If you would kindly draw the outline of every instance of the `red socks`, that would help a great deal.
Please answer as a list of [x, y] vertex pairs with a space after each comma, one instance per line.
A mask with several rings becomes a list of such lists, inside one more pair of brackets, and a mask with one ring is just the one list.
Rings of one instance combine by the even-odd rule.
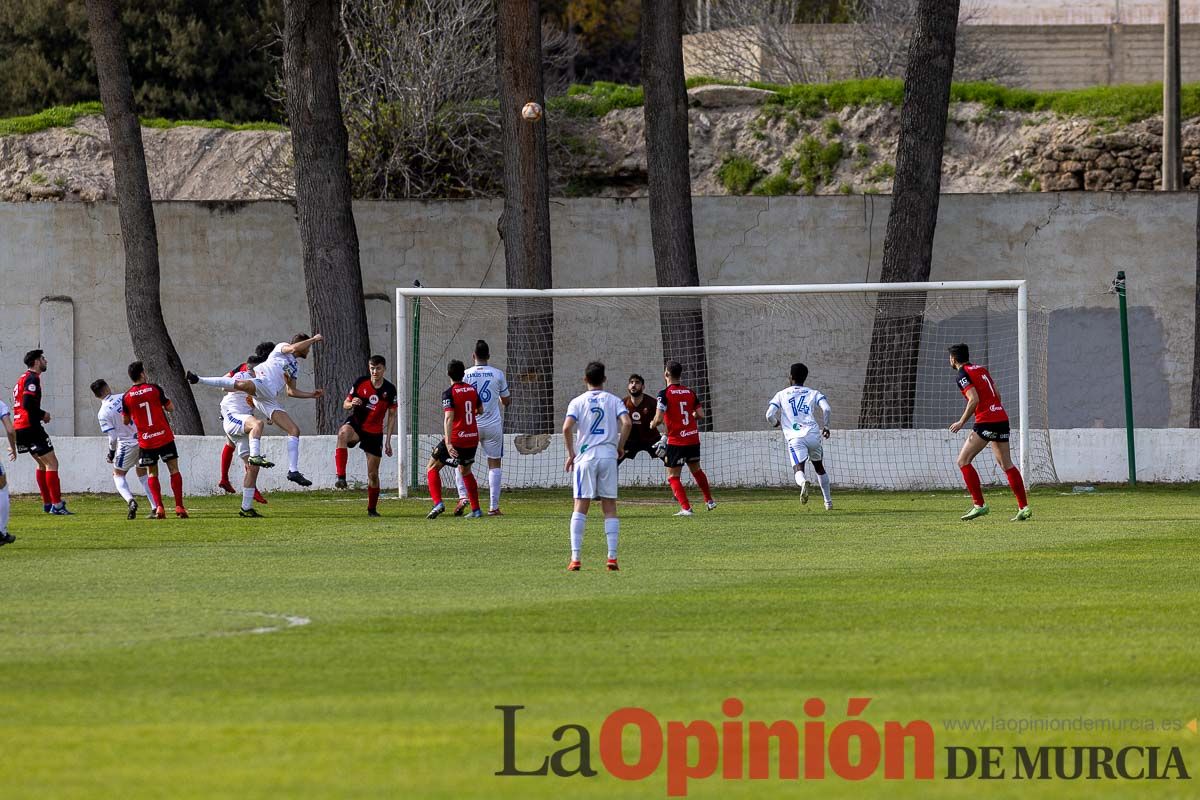
[[221, 453], [221, 483], [229, 483], [229, 472], [235, 452], [234, 446], [226, 442]]
[[1027, 506], [1027, 497], [1025, 488], [1021, 474], [1018, 467], [1014, 466], [1005, 472], [1009, 484], [1012, 491], [1018, 502], [1018, 506], [1021, 510]]
[[35, 472], [37, 484], [43, 504], [50, 504], [51, 502], [47, 478], [47, 471], [39, 467]]
[[335, 449], [334, 457], [335, 465], [335, 472], [338, 479], [345, 479], [346, 475], [348, 456], [348, 448], [339, 447]]
[[[372, 511], [376, 510], [380, 491], [379, 487], [368, 487], [368, 510]], [[344, 453], [344, 450], [339, 449], [339, 451]]]
[[960, 468], [965, 482], [973, 502], [977, 506], [981, 506], [985, 503], [979, 476], [973, 465], [969, 464]]
[[177, 508], [183, 508], [183, 479], [181, 471], [170, 475], [170, 481], [172, 490]]
[[58, 471], [46, 470], [46, 480], [50, 499], [49, 502], [56, 505], [61, 502], [61, 490]]
[[435, 468], [427, 471], [427, 481], [431, 499], [434, 505], [442, 504], [442, 488], [439, 469]]
[[679, 477], [669, 477], [668, 481], [673, 494], [680, 506], [684, 510], [690, 510], [690, 505], [686, 493]]
[[701, 491], [706, 503], [712, 502], [712, 497], [706, 473], [702, 470], [692, 472], [693, 477]]
[[463, 476], [464, 484], [467, 490], [468, 497], [472, 511], [476, 511], [480, 510], [478, 494], [478, 487], [477, 482], [473, 473], [469, 472]]
[[149, 476], [147, 479], [147, 485], [151, 499], [156, 509], [163, 507], [161, 496], [161, 486], [157, 476]]

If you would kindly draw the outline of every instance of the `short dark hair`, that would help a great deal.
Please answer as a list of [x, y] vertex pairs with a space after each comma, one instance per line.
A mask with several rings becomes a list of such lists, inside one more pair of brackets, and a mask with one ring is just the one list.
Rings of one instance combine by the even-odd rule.
[[311, 338], [308, 333], [297, 333], [291, 338], [290, 344], [296, 344], [305, 340]]
[[24, 363], [27, 368], [31, 368], [36, 361], [42, 358], [44, 351], [41, 349], [35, 349], [27, 352], [24, 357]]
[[249, 356], [245, 363], [249, 366], [252, 367], [262, 363], [266, 360], [265, 357], [260, 355], [256, 351], [256, 353]]
[[593, 361], [588, 363], [584, 373], [585, 379], [590, 386], [602, 386], [606, 380], [606, 370], [605, 365], [601, 362]]
[[144, 373], [145, 372], [144, 363], [139, 360], [129, 364], [127, 372], [130, 380], [137, 382]]
[[644, 384], [646, 383], [642, 376], [636, 373], [632, 373], [627, 380], [627, 383], [635, 380]]
[[386, 359], [381, 355], [375, 354], [377, 355], [372, 355], [369, 359], [369, 365], [374, 366], [386, 366]]
[[95, 397], [100, 398], [104, 396], [104, 394], [108, 389], [108, 383], [103, 379], [96, 379], [90, 384], [90, 388]]
[[260, 363], [266, 359], [274, 349], [276, 347], [275, 343], [268, 341], [263, 341], [256, 346], [255, 353], [259, 359]]
[[490, 359], [490, 348], [487, 342], [482, 339], [478, 339], [475, 345], [474, 352], [475, 357], [485, 361]]
[[669, 374], [671, 378], [677, 380], [681, 377], [683, 370], [683, 365], [679, 362], [675, 360], [667, 360], [665, 367], [665, 371]]
[[802, 385], [807, 378], [809, 370], [806, 365], [800, 362], [796, 362], [791, 365], [790, 370], [790, 375], [791, 379], [795, 385]]
[[951, 345], [948, 349], [949, 354], [958, 362], [961, 364], [969, 363], [969, 348], [967, 344], [963, 343]]
[[463, 378], [465, 374], [465, 366], [463, 362], [459, 360], [450, 360], [448, 367], [448, 375], [454, 382], [460, 382]]

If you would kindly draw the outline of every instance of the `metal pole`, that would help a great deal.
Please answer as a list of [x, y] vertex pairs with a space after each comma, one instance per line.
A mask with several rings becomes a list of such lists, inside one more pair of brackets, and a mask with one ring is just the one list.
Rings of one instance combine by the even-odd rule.
[[395, 299], [396, 372], [397, 384], [400, 388], [397, 400], [397, 446], [396, 450], [397, 460], [398, 495], [401, 500], [408, 495], [405, 474], [406, 463], [408, 398], [404, 388], [408, 385], [408, 371], [407, 330], [406, 315], [408, 298], [397, 292]]
[[412, 351], [411, 408], [410, 412], [411, 416], [410, 481], [410, 488], [415, 489], [418, 484], [419, 423], [420, 351], [420, 328], [421, 298], [416, 296], [413, 300], [413, 321], [412, 326], [413, 336]]
[[1176, 191], [1180, 189], [1181, 175], [1180, 148], [1181, 131], [1180, 108], [1180, 21], [1179, 0], [1165, 0], [1164, 33], [1163, 128], [1162, 175], [1161, 189], [1165, 191]]
[[1022, 281], [1017, 293], [1017, 320], [1019, 381], [1018, 396], [1018, 412], [1020, 416], [1020, 425], [1018, 438], [1019, 448], [1019, 465], [1021, 473], [1026, 482], [1030, 482], [1028, 435], [1030, 427], [1029, 400], [1029, 375], [1028, 316], [1028, 285]]
[[1122, 345], [1126, 435], [1127, 441], [1127, 456], [1130, 486], [1136, 485], [1136, 466], [1131, 373], [1125, 271], [1118, 271], [1114, 287], [1118, 295]]

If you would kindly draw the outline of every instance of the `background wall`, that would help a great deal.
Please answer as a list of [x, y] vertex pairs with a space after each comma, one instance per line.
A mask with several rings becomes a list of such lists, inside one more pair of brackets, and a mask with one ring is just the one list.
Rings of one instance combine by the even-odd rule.
[[[1123, 422], [1116, 298], [1107, 291], [1118, 268], [1129, 272], [1135, 391], [1135, 420], [1140, 427], [1186, 426], [1191, 382], [1196, 250], [1196, 196], [1192, 194], [1043, 194], [949, 195], [942, 198], [932, 280], [1027, 278], [1034, 303], [1049, 310], [1049, 427], [1117, 427]], [[123, 303], [123, 260], [115, 205], [0, 203], [0, 378], [6, 390], [23, 370], [22, 353], [53, 341], [46, 383], [52, 435], [95, 432], [95, 402], [85, 387], [98, 376], [124, 387], [125, 366], [133, 357]], [[204, 375], [224, 372], [245, 358], [260, 339], [280, 340], [309, 329], [293, 208], [285, 203], [238, 204], [158, 203], [165, 317], [185, 364]], [[849, 282], [877, 280], [889, 199], [883, 196], [694, 199], [701, 279], [706, 284]], [[428, 286], [503, 287], [504, 259], [496, 229], [500, 201], [356, 204], [373, 349], [393, 357], [393, 289], [418, 279]], [[551, 205], [556, 287], [653, 285], [654, 275], [646, 200], [557, 200]], [[291, 400], [289, 406], [304, 429], [313, 430], [311, 403]], [[198, 400], [215, 424], [219, 392], [199, 388]], [[560, 325], [557, 336], [591, 342], [592, 331]], [[299, 384], [311, 386], [311, 365], [306, 365]]]

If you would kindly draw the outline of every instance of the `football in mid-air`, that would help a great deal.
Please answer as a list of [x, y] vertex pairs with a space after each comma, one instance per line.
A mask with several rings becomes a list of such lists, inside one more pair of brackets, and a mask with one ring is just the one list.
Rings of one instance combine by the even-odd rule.
[[543, 109], [541, 105], [535, 102], [529, 102], [524, 105], [521, 112], [524, 120], [528, 122], [535, 122], [541, 119], [543, 115]]

